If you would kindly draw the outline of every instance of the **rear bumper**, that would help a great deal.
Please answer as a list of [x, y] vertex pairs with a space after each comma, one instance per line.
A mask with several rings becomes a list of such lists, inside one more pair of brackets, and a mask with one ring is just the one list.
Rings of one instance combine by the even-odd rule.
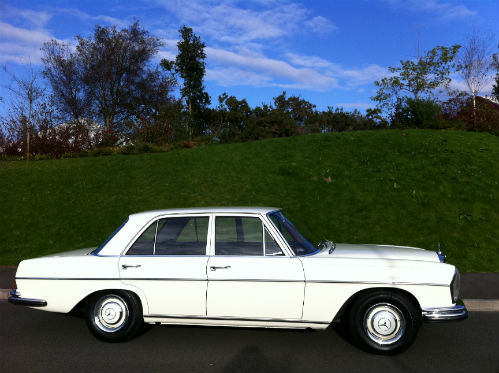
[[10, 291], [10, 298], [9, 296], [8, 300], [10, 303], [18, 305], [22, 305], [34, 307], [43, 307], [47, 305], [47, 304], [46, 300], [40, 299], [22, 298], [19, 293], [15, 290]]
[[459, 305], [459, 303], [451, 307], [427, 308], [422, 308], [422, 317], [424, 321], [436, 322], [457, 321], [466, 319], [468, 316], [468, 312], [465, 306], [461, 301]]

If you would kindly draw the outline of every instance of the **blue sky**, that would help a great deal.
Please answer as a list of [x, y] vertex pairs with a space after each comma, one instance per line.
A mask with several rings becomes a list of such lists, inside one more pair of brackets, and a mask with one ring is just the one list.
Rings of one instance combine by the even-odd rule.
[[[322, 108], [341, 106], [348, 110], [361, 109], [374, 106], [370, 99], [375, 93], [374, 81], [387, 75], [387, 67], [397, 65], [400, 59], [409, 59], [416, 56], [418, 43], [421, 50], [428, 50], [437, 45], [463, 44], [473, 29], [479, 29], [489, 39], [492, 52], [497, 50], [499, 22], [499, 6], [496, 0], [453, 1], [449, 0], [362, 0], [300, 1], [274, 0], [216, 1], [212, 0], [60, 1], [0, 1], [0, 64], [6, 64], [11, 71], [22, 74], [24, 64], [29, 60], [35, 68], [40, 68], [40, 47], [44, 41], [52, 39], [74, 41], [74, 35], [90, 36], [95, 24], [126, 26], [138, 18], [143, 27], [167, 43], [157, 58], [174, 59], [179, 26], [191, 26], [206, 44], [207, 62], [206, 88], [215, 104], [219, 95], [224, 92], [246, 99], [253, 106], [269, 102], [284, 90], [291, 94], [299, 95]], [[8, 84], [7, 74], [0, 72], [0, 86]], [[464, 86], [458, 76], [454, 77], [453, 86]], [[0, 92], [6, 102], [9, 95], [3, 86]], [[5, 104], [0, 103], [0, 113], [5, 110]]]

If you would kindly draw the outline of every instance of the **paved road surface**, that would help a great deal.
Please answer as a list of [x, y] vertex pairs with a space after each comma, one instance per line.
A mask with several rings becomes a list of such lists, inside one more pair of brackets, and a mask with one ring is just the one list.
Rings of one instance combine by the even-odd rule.
[[128, 343], [111, 344], [98, 341], [91, 335], [82, 319], [72, 316], [43, 312], [9, 304], [5, 301], [0, 301], [0, 372], [45, 372], [97, 373], [154, 372], [252, 372], [281, 372], [285, 373], [302, 372], [405, 372], [453, 372], [499, 372], [499, 313], [471, 313], [470, 319], [460, 323], [434, 324], [424, 324], [414, 345], [407, 351], [399, 355], [390, 357], [375, 355], [358, 350], [333, 330], [313, 332], [307, 331], [197, 327], [175, 327], [155, 326]]

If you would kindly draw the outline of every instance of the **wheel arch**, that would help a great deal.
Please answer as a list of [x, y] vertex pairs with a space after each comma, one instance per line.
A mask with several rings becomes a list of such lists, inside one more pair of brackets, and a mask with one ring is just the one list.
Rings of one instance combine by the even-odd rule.
[[73, 307], [69, 313], [76, 313], [84, 311], [88, 305], [88, 301], [93, 297], [98, 294], [102, 294], [102, 295], [114, 292], [125, 292], [130, 294], [135, 297], [138, 301], [140, 305], [142, 310], [142, 314], [147, 314], [147, 301], [144, 295], [137, 289], [111, 287], [109, 288], [101, 289], [93, 291], [89, 293], [85, 296]]
[[393, 293], [400, 294], [406, 297], [415, 305], [418, 310], [422, 310], [420, 304], [417, 298], [410, 292], [404, 289], [391, 287], [373, 287], [360, 290], [355, 293], [349, 297], [338, 311], [331, 322], [336, 322], [340, 320], [342, 316], [346, 315], [348, 312], [350, 307], [354, 304], [356, 300], [365, 295], [374, 292], [381, 291], [385, 291], [388, 293]]

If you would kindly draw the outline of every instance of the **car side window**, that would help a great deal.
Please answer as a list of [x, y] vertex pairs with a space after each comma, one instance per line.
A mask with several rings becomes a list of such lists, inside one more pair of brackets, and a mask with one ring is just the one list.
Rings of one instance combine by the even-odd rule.
[[136, 241], [125, 255], [206, 255], [206, 249], [209, 217], [176, 217], [161, 219], [151, 225]]
[[265, 256], [284, 256], [284, 254], [278, 244], [270, 234], [266, 228], [265, 229]]
[[149, 226], [139, 237], [130, 248], [125, 255], [153, 255], [154, 251], [155, 237], [156, 233], [157, 221]]
[[263, 227], [262, 222], [259, 218], [253, 217], [246, 217], [234, 216], [224, 217], [216, 217], [215, 224], [215, 255], [233, 255], [260, 256], [264, 256], [263, 245]]
[[171, 218], [161, 219], [158, 223], [158, 228], [156, 238], [155, 251], [155, 255], [206, 255], [206, 249], [208, 226], [208, 217], [180, 217], [176, 218]]

